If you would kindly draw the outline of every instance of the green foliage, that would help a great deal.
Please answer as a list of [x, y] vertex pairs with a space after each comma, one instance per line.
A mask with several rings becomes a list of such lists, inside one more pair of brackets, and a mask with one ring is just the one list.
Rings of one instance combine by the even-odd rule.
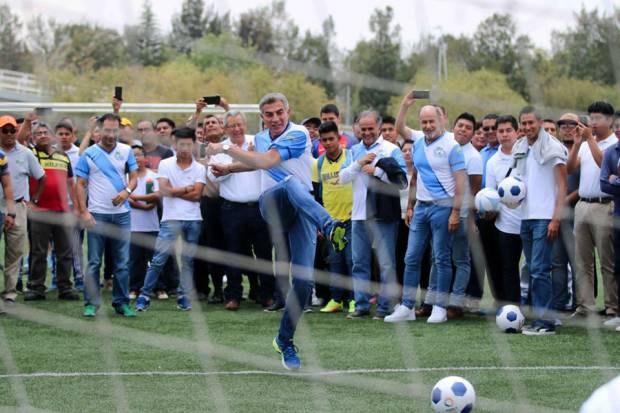
[[585, 112], [587, 108], [592, 102], [600, 100], [608, 101], [617, 108], [620, 103], [620, 97], [616, 88], [610, 86], [602, 85], [591, 80], [570, 78], [566, 76], [560, 76], [550, 79], [549, 83], [544, 85], [542, 90], [545, 104], [555, 108], [580, 112]]
[[22, 24], [17, 15], [12, 14], [9, 6], [5, 4], [0, 4], [0, 68], [22, 71], [29, 71], [32, 67], [32, 61], [31, 56], [23, 41], [20, 40], [19, 33], [22, 28]]
[[196, 42], [190, 56], [191, 61], [200, 68], [205, 70], [214, 68], [223, 71], [236, 71], [256, 64], [253, 49], [243, 47], [239, 38], [230, 33], [224, 33], [220, 35], [208, 34]]
[[172, 30], [169, 40], [170, 45], [176, 50], [182, 53], [189, 54], [193, 47], [195, 41], [210, 33], [216, 35], [231, 31], [230, 14], [226, 13], [220, 16], [214, 8], [210, 7], [205, 11], [204, 0], [184, 0], [180, 14], [173, 16], [172, 21]]
[[[392, 80], [397, 79], [401, 69], [401, 49], [400, 26], [393, 25], [394, 11], [389, 5], [384, 10], [376, 8], [369, 22], [370, 31], [373, 35], [372, 39], [360, 41], [348, 57], [348, 65], [350, 69], [356, 72], [373, 75], [377, 77]], [[393, 93], [375, 89], [362, 87], [356, 90], [356, 111], [369, 107], [385, 114], [386, 110]]]

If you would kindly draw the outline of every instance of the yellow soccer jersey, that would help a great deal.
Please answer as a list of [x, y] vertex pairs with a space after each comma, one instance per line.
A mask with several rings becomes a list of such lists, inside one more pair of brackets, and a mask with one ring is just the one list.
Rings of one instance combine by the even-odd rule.
[[[352, 161], [346, 157], [351, 155], [349, 151], [343, 151], [339, 158], [332, 162], [326, 155], [322, 155], [319, 159], [323, 158], [320, 171], [320, 179], [323, 203], [325, 208], [332, 217], [339, 220], [344, 221], [350, 220], [352, 211], [353, 202], [352, 183], [348, 183], [343, 185], [339, 183], [339, 173], [343, 165], [347, 165]], [[313, 164], [313, 181], [319, 181], [319, 173], [318, 169], [319, 163], [318, 161]]]

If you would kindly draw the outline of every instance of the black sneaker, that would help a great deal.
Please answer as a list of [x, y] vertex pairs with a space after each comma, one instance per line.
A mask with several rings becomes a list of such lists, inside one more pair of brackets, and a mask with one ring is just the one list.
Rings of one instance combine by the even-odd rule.
[[72, 301], [76, 301], [80, 300], [80, 296], [76, 293], [72, 291], [66, 291], [68, 292], [59, 293], [58, 298], [59, 300]]
[[366, 317], [367, 317], [371, 314], [370, 313], [368, 310], [356, 310], [353, 312], [348, 314], [347, 317], [349, 319], [360, 319]]
[[523, 327], [522, 332], [523, 335], [532, 336], [542, 336], [555, 335], [555, 324], [544, 325], [546, 324], [538, 324], [534, 323], [533, 325]]
[[27, 291], [24, 295], [24, 301], [37, 301], [44, 300], [46, 299], [45, 295], [34, 291]]
[[285, 306], [284, 303], [283, 303], [275, 301], [272, 304], [264, 309], [265, 312], [277, 312], [284, 309]]
[[224, 297], [222, 292], [216, 293], [214, 292], [212, 296], [207, 300], [208, 304], [223, 304], [224, 302]]

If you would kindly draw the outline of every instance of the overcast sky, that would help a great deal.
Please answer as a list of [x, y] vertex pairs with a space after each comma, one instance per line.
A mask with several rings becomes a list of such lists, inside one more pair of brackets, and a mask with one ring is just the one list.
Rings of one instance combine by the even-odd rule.
[[[390, 5], [394, 8], [396, 21], [402, 27], [402, 38], [405, 46], [410, 46], [418, 40], [421, 34], [437, 34], [441, 32], [453, 34], [471, 34], [479, 23], [494, 12], [511, 13], [515, 19], [520, 34], [528, 33], [537, 46], [550, 48], [551, 31], [568, 27], [574, 23], [573, 12], [579, 10], [584, 2], [580, 0], [371, 0], [338, 0], [334, 1], [320, 0], [286, 0], [287, 12], [301, 28], [319, 31], [323, 20], [330, 15], [335, 19], [337, 36], [336, 41], [339, 48], [351, 50], [360, 39], [369, 37], [368, 20], [375, 8]], [[81, 22], [85, 21], [120, 30], [126, 25], [135, 24], [139, 21], [143, 0], [14, 0], [9, 3], [12, 10], [26, 20], [37, 14], [42, 14], [63, 22]], [[171, 31], [170, 16], [180, 11], [182, 0], [151, 0], [160, 28], [164, 32]], [[260, 5], [270, 4], [270, 0], [206, 0], [205, 4], [213, 4], [219, 12], [231, 11], [233, 16], [237, 16], [242, 12]], [[620, 0], [587, 0], [586, 9], [610, 10], [615, 6], [620, 6]]]

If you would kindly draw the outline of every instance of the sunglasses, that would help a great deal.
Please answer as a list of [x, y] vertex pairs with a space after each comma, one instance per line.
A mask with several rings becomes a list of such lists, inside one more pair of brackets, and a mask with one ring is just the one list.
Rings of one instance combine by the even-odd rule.
[[16, 133], [17, 129], [13, 127], [2, 127], [4, 128], [0, 129], [3, 134], [12, 134]]
[[482, 129], [484, 132], [488, 132], [497, 130], [497, 127], [493, 127], [485, 126], [487, 127], [483, 127]]
[[571, 129], [577, 127], [578, 123], [573, 121], [558, 121], [558, 125], [560, 128], [561, 129]]

